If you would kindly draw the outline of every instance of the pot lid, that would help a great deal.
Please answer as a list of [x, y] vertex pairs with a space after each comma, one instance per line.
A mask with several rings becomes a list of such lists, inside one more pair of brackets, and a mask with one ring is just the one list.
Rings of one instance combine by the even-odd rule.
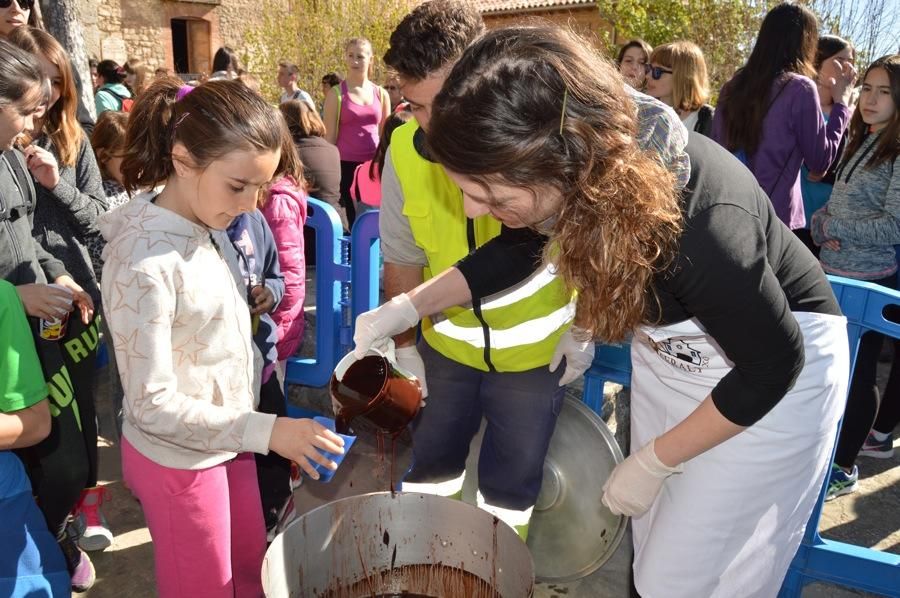
[[625, 533], [627, 517], [612, 514], [601, 502], [602, 488], [615, 466], [622, 461], [623, 457], [613, 434], [599, 416], [580, 401], [566, 397], [562, 407], [544, 464], [542, 487], [530, 521], [527, 543], [533, 557], [536, 580], [542, 582], [569, 582], [589, 575], [601, 567], [615, 552]]

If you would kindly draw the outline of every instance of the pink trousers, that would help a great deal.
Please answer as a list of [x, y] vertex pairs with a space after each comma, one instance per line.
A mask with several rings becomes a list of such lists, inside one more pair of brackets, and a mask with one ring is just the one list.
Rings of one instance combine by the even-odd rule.
[[155, 569], [158, 595], [162, 598], [198, 597], [211, 598], [257, 598], [263, 595], [261, 580], [261, 568], [266, 546], [265, 529], [256, 475], [254, 455], [246, 453], [220, 465], [200, 470], [183, 470], [164, 467], [145, 457], [123, 438], [122, 443], [122, 457], [124, 480], [141, 503], [154, 546]]

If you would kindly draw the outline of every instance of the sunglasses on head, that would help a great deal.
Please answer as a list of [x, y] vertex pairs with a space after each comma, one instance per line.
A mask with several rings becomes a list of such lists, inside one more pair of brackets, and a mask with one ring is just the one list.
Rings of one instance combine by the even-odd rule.
[[[32, 10], [35, 4], [35, 0], [17, 0], [18, 5], [20, 9], [25, 10]], [[12, 4], [14, 0], [0, 0], [0, 8], [4, 9], [9, 8]]]
[[651, 66], [650, 64], [646, 64], [644, 68], [645, 68], [645, 74], [649, 75], [655, 80], [659, 80], [663, 74], [671, 74], [674, 72], [672, 70], [657, 66]]

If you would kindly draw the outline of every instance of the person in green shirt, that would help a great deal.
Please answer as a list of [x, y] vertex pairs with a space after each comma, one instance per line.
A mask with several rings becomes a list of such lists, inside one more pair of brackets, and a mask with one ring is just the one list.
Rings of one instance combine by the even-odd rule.
[[21, 449], [35, 445], [48, 436], [51, 430], [51, 415], [47, 399], [48, 391], [24, 309], [14, 285], [0, 279], [0, 510], [4, 515], [0, 520], [0, 595], [12, 597], [38, 595], [64, 596], [71, 592], [69, 575], [64, 557], [54, 536], [49, 532], [45, 519], [35, 503], [30, 482], [21, 461], [11, 449]]

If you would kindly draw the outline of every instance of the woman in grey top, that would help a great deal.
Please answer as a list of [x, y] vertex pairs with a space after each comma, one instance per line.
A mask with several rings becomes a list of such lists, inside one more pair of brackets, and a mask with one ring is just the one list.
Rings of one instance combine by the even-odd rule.
[[[829, 202], [812, 216], [811, 233], [815, 242], [822, 246], [820, 258], [823, 267], [828, 273], [876, 283], [891, 288], [896, 288], [898, 267], [895, 246], [900, 244], [900, 88], [900, 54], [881, 58], [870, 65], [865, 74], [858, 108], [851, 121], [848, 147], [837, 170], [834, 188]], [[885, 458], [893, 455], [891, 432], [900, 420], [900, 347], [895, 341], [895, 354], [890, 377], [879, 407], [879, 395], [875, 385], [877, 359], [883, 340], [881, 333], [869, 332], [861, 338], [845, 416], [832, 471], [828, 498], [856, 491], [859, 472], [854, 464], [857, 454]], [[896, 322], [898, 313], [887, 313]]]

